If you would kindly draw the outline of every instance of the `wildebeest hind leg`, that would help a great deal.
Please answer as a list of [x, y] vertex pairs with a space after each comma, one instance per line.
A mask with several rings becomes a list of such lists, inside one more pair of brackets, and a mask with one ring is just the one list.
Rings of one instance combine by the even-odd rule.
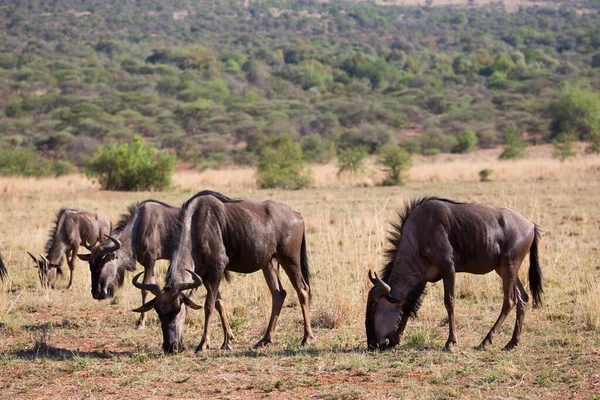
[[304, 336], [301, 345], [304, 346], [310, 343], [314, 338], [311, 328], [310, 321], [309, 296], [310, 288], [303, 278], [302, 275], [300, 265], [300, 260], [290, 260], [290, 262], [281, 262], [282, 267], [288, 276], [297, 293], [301, 305], [304, 322]]
[[502, 277], [504, 297], [502, 309], [500, 314], [496, 322], [479, 346], [476, 348], [479, 350], [483, 350], [488, 344], [492, 344], [493, 338], [500, 328], [513, 307], [515, 303], [515, 293], [516, 269], [511, 265], [506, 265], [508, 266], [496, 268], [496, 272]]
[[228, 318], [225, 306], [225, 303], [221, 297], [220, 292], [218, 290], [215, 305], [216, 309], [219, 314], [221, 321], [223, 329], [224, 335], [224, 340], [223, 344], [221, 348], [223, 350], [232, 350], [230, 343], [231, 340], [232, 342], [235, 338], [231, 329]]
[[287, 294], [282, 285], [280, 280], [278, 266], [277, 262], [274, 260], [263, 269], [263, 273], [272, 296], [272, 308], [269, 323], [265, 335], [254, 347], [255, 348], [263, 347], [273, 342], [273, 337], [275, 333], [279, 316], [285, 299]]
[[504, 348], [504, 350], [511, 350], [515, 347], [519, 345], [522, 328], [526, 310], [526, 306], [528, 301], [528, 295], [518, 277], [517, 276], [516, 286], [517, 314], [516, 319], [515, 326], [512, 338], [508, 344]]

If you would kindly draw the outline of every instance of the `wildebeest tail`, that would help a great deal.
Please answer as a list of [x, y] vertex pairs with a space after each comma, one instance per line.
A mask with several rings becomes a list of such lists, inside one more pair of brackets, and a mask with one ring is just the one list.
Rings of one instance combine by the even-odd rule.
[[0, 256], [0, 281], [5, 281], [8, 276], [8, 271], [5, 264], [4, 264], [1, 253]]
[[533, 307], [538, 308], [542, 303], [541, 297], [543, 293], [542, 280], [542, 272], [540, 267], [538, 249], [538, 241], [540, 234], [539, 228], [535, 225], [534, 232], [534, 238], [530, 250], [530, 264], [528, 276], [529, 280], [529, 284], [533, 298]]
[[305, 232], [303, 232], [302, 240], [301, 245], [301, 272], [304, 280], [309, 288], [309, 301], [312, 297], [312, 291], [310, 287], [310, 273], [307, 252], [306, 245]]

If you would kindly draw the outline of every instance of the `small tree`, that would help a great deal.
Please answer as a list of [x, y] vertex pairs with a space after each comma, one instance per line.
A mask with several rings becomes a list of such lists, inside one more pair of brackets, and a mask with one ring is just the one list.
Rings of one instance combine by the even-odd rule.
[[409, 170], [412, 164], [412, 156], [403, 148], [397, 145], [390, 144], [382, 147], [380, 159], [377, 161], [384, 166], [384, 171], [386, 172], [386, 176], [382, 184], [386, 186], [401, 185], [404, 183], [405, 176], [404, 172]]
[[452, 150], [453, 153], [460, 153], [462, 154], [471, 152], [474, 148], [478, 141], [476, 134], [470, 129], [466, 129], [460, 133], [457, 137], [458, 143]]
[[302, 149], [298, 143], [294, 143], [290, 137], [285, 135], [270, 138], [265, 141], [259, 151], [257, 169], [257, 183], [260, 188], [271, 188], [300, 189], [309, 185], [311, 181], [310, 177], [304, 166], [302, 155]]
[[362, 148], [353, 148], [343, 149], [338, 152], [338, 176], [347, 171], [360, 171], [363, 167], [363, 159], [367, 156], [367, 152]]
[[575, 135], [561, 134], [552, 140], [553, 150], [553, 157], [560, 159], [561, 162], [564, 162], [567, 158], [575, 155], [575, 151], [573, 149], [573, 143], [575, 139]]
[[89, 177], [97, 177], [102, 188], [108, 190], [140, 191], [145, 190], [162, 190], [169, 187], [176, 162], [176, 157], [167, 153], [160, 153], [152, 144], [145, 144], [141, 136], [135, 136], [132, 143], [120, 145], [115, 143], [102, 147], [97, 153], [87, 164], [84, 170]]
[[493, 173], [493, 169], [487, 168], [480, 170], [479, 173], [480, 181], [482, 182], [486, 182], [490, 180], [489, 178], [492, 173]]
[[510, 159], [518, 159], [525, 158], [524, 147], [525, 149], [526, 145], [520, 138], [518, 134], [518, 128], [513, 125], [506, 127], [504, 134], [504, 139], [505, 147], [502, 153], [500, 154], [499, 159], [503, 160]]

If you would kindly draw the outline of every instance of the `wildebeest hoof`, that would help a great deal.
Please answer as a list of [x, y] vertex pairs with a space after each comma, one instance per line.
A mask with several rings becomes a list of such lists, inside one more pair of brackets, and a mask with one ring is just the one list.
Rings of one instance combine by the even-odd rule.
[[268, 345], [273, 343], [272, 339], [268, 338], [263, 338], [263, 339], [254, 345], [253, 348], [256, 349], [262, 348], [267, 346]]
[[145, 324], [143, 323], [138, 322], [136, 325], [136, 329], [139, 330], [144, 330], [145, 328]]
[[221, 346], [221, 350], [233, 350], [232, 346], [231, 345], [227, 343], [226, 345], [225, 343]]
[[303, 347], [308, 345], [312, 343], [313, 337], [309, 337], [311, 338], [306, 338], [302, 340], [301, 345]]
[[504, 351], [508, 351], [512, 350], [520, 344], [517, 342], [510, 341], [502, 350]]
[[203, 342], [198, 345], [198, 346], [195, 350], [195, 354], [202, 352], [209, 349], [209, 347], [210, 347], [208, 343]]

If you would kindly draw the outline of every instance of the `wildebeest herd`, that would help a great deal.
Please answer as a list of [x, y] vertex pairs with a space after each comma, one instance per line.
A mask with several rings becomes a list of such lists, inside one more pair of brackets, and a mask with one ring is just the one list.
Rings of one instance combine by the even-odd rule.
[[[278, 320], [286, 295], [280, 276], [280, 268], [286, 273], [298, 296], [304, 322], [303, 347], [314, 339], [311, 328], [309, 303], [311, 291], [304, 220], [299, 212], [280, 202], [234, 199], [207, 189], [196, 194], [178, 208], [156, 200], [147, 200], [132, 205], [113, 230], [107, 217], [97, 213], [67, 209], [59, 210], [46, 247], [46, 255], [29, 253], [35, 264], [43, 287], [55, 289], [57, 275], [62, 274], [62, 259], [66, 256], [70, 271], [68, 288], [72, 288], [75, 256], [89, 263], [91, 272], [92, 297], [99, 300], [111, 297], [124, 282], [125, 271], [134, 271], [138, 261], [145, 269], [131, 280], [142, 293], [142, 306], [132, 311], [141, 313], [136, 327], [144, 328], [147, 312], [154, 309], [159, 316], [163, 335], [163, 352], [168, 353], [183, 351], [183, 330], [187, 307], [196, 310], [203, 308], [190, 299], [190, 292], [203, 285], [206, 289], [204, 331], [196, 352], [210, 348], [210, 322], [215, 308], [219, 314], [224, 332], [223, 349], [230, 349], [233, 336], [224, 302], [218, 290], [223, 279], [229, 280], [230, 272], [251, 273], [262, 270], [272, 297], [271, 315], [265, 335], [254, 347], [262, 347], [272, 343]], [[519, 344], [526, 307], [529, 297], [517, 273], [528, 252], [530, 256], [528, 279], [534, 307], [541, 303], [542, 277], [538, 254], [539, 229], [535, 224], [511, 209], [498, 209], [433, 197], [424, 197], [411, 200], [399, 214], [399, 222], [391, 226], [386, 264], [380, 275], [369, 271], [368, 276], [373, 285], [368, 294], [365, 320], [368, 349], [384, 349], [399, 344], [409, 318], [416, 315], [428, 282], [443, 281], [445, 305], [448, 313], [449, 333], [444, 349], [449, 350], [456, 343], [454, 309], [455, 273], [485, 274], [494, 271], [502, 278], [504, 298], [500, 315], [478, 348], [482, 349], [491, 342], [515, 304], [517, 315], [513, 336], [504, 349], [510, 350]], [[156, 282], [154, 268], [156, 261], [162, 259], [170, 261], [164, 286]], [[0, 255], [0, 280], [7, 280], [8, 273]], [[76, 254], [81, 245], [90, 251], [86, 254]], [[155, 297], [146, 302], [148, 291]]]

